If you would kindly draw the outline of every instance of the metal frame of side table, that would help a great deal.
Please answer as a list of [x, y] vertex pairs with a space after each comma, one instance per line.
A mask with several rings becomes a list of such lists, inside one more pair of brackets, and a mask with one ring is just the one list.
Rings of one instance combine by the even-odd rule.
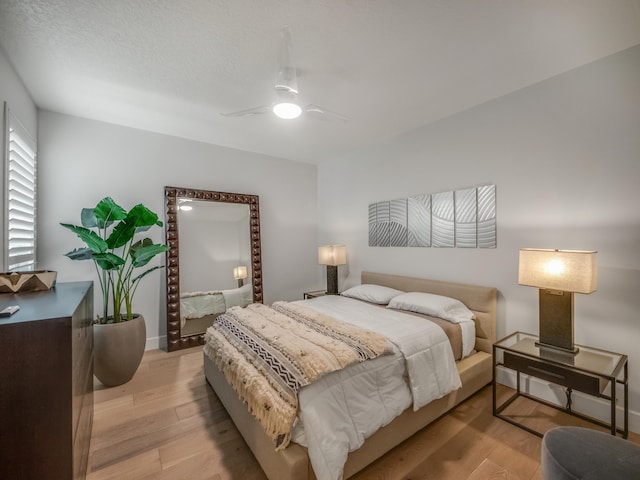
[[[542, 434], [525, 425], [521, 424], [510, 418], [501, 414], [515, 399], [521, 396], [590, 422], [599, 426], [610, 429], [612, 435], [616, 436], [619, 432], [625, 440], [628, 436], [628, 356], [589, 347], [591, 351], [600, 351], [604, 353], [617, 355], [621, 357], [618, 363], [613, 370], [610, 375], [603, 374], [560, 362], [555, 362], [531, 355], [499, 344], [514, 336], [523, 332], [516, 332], [496, 342], [493, 346], [493, 379], [492, 383], [493, 395], [493, 415], [532, 434], [542, 437]], [[510, 368], [497, 361], [497, 350], [510, 352], [536, 361], [563, 368], [569, 371], [583, 373], [605, 379], [611, 387], [611, 395], [607, 396], [603, 393], [596, 395], [586, 392], [581, 392], [588, 395], [605, 399], [610, 402], [610, 423], [605, 422], [575, 411], [571, 407], [571, 394], [573, 390], [581, 391], [574, 388], [566, 387], [567, 403], [564, 408], [525, 392], [521, 391], [521, 372], [516, 369], [516, 392], [499, 406], [497, 404], [497, 367]], [[624, 402], [623, 413], [624, 428], [618, 428], [616, 421], [616, 384], [623, 385], [623, 398]], [[622, 370], [623, 374], [622, 379], [618, 379]], [[527, 373], [527, 375], [536, 377], [534, 374]], [[522, 334], [531, 337], [536, 337], [529, 334]]]

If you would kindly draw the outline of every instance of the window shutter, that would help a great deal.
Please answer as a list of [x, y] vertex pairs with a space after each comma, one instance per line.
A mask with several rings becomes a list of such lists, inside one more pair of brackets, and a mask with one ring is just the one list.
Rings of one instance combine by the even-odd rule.
[[6, 244], [7, 251], [6, 266], [8, 271], [35, 271], [36, 259], [36, 159], [37, 145], [34, 139], [11, 112], [7, 108], [8, 140], [6, 171]]

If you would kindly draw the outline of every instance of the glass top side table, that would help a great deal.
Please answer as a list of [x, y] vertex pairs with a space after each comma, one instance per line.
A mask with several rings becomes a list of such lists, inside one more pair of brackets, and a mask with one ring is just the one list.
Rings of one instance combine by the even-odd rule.
[[[493, 412], [495, 416], [537, 435], [542, 437], [540, 433], [501, 414], [505, 408], [513, 402], [517, 397], [522, 396], [607, 428], [615, 435], [620, 432], [625, 439], [628, 435], [628, 360], [626, 355], [585, 346], [578, 345], [579, 351], [575, 355], [543, 347], [537, 346], [538, 337], [529, 333], [516, 332], [496, 342], [493, 346]], [[521, 373], [565, 387], [567, 402], [563, 408], [522, 391], [521, 386]], [[610, 422], [606, 423], [573, 410], [571, 394], [574, 390], [589, 395], [607, 400], [610, 404]], [[496, 375], [498, 366], [516, 371], [516, 392], [501, 405], [497, 404], [497, 384]], [[623, 429], [616, 428], [616, 384], [623, 385]]]

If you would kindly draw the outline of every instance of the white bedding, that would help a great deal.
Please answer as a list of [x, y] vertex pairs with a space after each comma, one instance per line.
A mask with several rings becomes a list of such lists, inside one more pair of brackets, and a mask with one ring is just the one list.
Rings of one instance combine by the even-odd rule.
[[299, 416], [292, 435], [294, 441], [307, 447], [314, 472], [319, 480], [339, 480], [349, 451], [359, 448], [367, 438], [413, 404], [414, 410], [459, 388], [461, 384], [451, 347], [444, 331], [436, 324], [414, 316], [394, 310], [388, 310], [353, 299], [337, 296], [326, 296], [297, 302], [333, 317], [385, 335], [393, 343], [393, 354], [379, 357], [326, 376], [301, 390], [299, 397]]
[[251, 283], [248, 283], [238, 288], [222, 290], [221, 292], [224, 298], [226, 309], [228, 309], [234, 306], [239, 306], [244, 307], [248, 305], [253, 302], [253, 288]]
[[187, 292], [181, 294], [180, 303], [181, 327], [183, 328], [187, 320], [200, 318], [207, 315], [219, 314], [223, 313], [229, 308], [236, 306], [245, 306], [252, 303], [253, 297], [252, 283], [248, 283], [240, 287], [232, 289], [218, 290], [203, 292]]
[[224, 313], [226, 310], [224, 295], [218, 291], [210, 292], [195, 292], [181, 295], [180, 305], [181, 327], [184, 327], [187, 320], [200, 318], [206, 315]]

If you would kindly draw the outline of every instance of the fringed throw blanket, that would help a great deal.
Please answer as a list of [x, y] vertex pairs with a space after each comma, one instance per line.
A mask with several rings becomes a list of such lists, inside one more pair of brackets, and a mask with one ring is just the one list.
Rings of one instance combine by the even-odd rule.
[[234, 307], [216, 319], [205, 335], [205, 353], [225, 375], [227, 380], [275, 443], [277, 451], [289, 445], [291, 431], [298, 411], [298, 391], [324, 375], [362, 361], [390, 352], [388, 341], [384, 336], [340, 321], [303, 306], [282, 302], [277, 302], [270, 307], [260, 304], [252, 304], [245, 308]]

